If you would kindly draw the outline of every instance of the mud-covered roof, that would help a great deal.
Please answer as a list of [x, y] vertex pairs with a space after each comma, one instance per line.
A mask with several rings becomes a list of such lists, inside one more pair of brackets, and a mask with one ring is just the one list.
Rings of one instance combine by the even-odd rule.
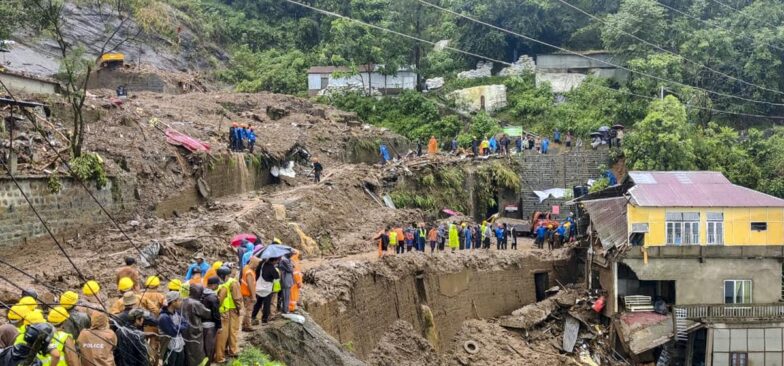
[[638, 206], [649, 207], [784, 207], [784, 200], [773, 196], [731, 183], [722, 173], [710, 171], [676, 171], [670, 172], [648, 171], [629, 171], [629, 178], [636, 184], [628, 192], [632, 203]]
[[627, 197], [615, 197], [609, 198], [584, 201], [583, 204], [589, 215], [593, 226], [601, 239], [602, 247], [606, 250], [613, 247], [621, 246], [627, 242], [628, 238], [628, 232], [626, 216]]

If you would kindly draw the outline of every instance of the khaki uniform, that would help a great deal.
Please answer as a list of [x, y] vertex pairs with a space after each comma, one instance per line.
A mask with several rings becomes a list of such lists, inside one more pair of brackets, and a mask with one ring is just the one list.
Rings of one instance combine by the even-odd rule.
[[115, 366], [113, 351], [117, 345], [117, 338], [114, 332], [108, 328], [108, 319], [104, 313], [94, 311], [91, 317], [91, 328], [82, 331], [77, 340], [81, 364], [95, 366]]
[[[241, 301], [242, 297], [239, 282], [230, 278], [231, 283], [227, 286], [225, 284], [218, 288], [218, 299], [221, 306], [221, 318], [222, 328], [218, 331], [215, 354], [215, 362], [220, 363], [224, 361], [227, 347], [229, 356], [239, 355], [238, 336], [240, 325], [240, 309], [242, 305]], [[225, 308], [226, 304], [233, 301], [235, 307], [232, 309]], [[231, 300], [226, 298], [231, 296]]]
[[[140, 298], [140, 306], [151, 313], [157, 318], [165, 302], [165, 295], [157, 290], [148, 290], [144, 291]], [[158, 337], [149, 337], [149, 346], [148, 351], [151, 365], [158, 365], [158, 361], [160, 356], [160, 345], [161, 343]], [[144, 332], [147, 333], [158, 334], [158, 327], [154, 326], [144, 326]]]

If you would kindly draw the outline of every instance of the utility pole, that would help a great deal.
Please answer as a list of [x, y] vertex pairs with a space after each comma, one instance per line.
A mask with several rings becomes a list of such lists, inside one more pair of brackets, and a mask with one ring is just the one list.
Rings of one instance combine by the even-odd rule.
[[660, 99], [664, 100], [663, 99], [664, 97], [664, 90], [665, 90], [664, 86], [661, 86], [660, 89]]

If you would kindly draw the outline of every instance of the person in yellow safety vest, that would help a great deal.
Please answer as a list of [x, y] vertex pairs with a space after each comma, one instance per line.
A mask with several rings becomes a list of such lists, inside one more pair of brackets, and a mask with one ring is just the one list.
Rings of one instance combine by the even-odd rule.
[[396, 250], [398, 243], [397, 232], [394, 230], [389, 230], [389, 235], [388, 233], [389, 241], [389, 246], [393, 247], [393, 251], [397, 254], [397, 248]]
[[[158, 291], [160, 284], [160, 279], [156, 276], [149, 276], [144, 283], [146, 288], [140, 297], [140, 306], [154, 315], [154, 318], [157, 319], [165, 303], [165, 296], [162, 292]], [[158, 365], [158, 361], [160, 356], [160, 340], [154, 336], [148, 338], [149, 342], [148, 353], [151, 361], [151, 365]], [[158, 334], [158, 327], [154, 325], [144, 325], [143, 331], [148, 334]]]
[[20, 329], [20, 333], [15, 340], [14, 345], [20, 344], [24, 343], [24, 335], [28, 327], [37, 324], [46, 323], [42, 311], [39, 309], [35, 309], [24, 314], [23, 318], [23, 325]]
[[485, 137], [480, 144], [480, 147], [481, 155], [485, 155], [489, 153], [489, 141], [487, 137]]
[[47, 318], [48, 322], [54, 326], [55, 330], [50, 346], [56, 349], [59, 357], [56, 359], [49, 354], [45, 357], [39, 354], [38, 357], [42, 362], [42, 366], [80, 366], [81, 364], [76, 348], [73, 336], [63, 330], [63, 325], [69, 318], [69, 312], [62, 306], [57, 306], [50, 310]]
[[90, 328], [90, 319], [88, 314], [80, 311], [74, 307], [78, 304], [79, 297], [78, 294], [72, 291], [65, 291], [60, 297], [60, 305], [69, 311], [69, 317], [63, 325], [63, 330], [68, 333], [73, 337], [76, 338], [82, 330]]
[[0, 326], [0, 349], [6, 348], [14, 345], [16, 339], [19, 335], [24, 333], [25, 329], [23, 318], [28, 311], [27, 307], [18, 305], [13, 305], [8, 311], [7, 316], [9, 323]]
[[123, 296], [126, 292], [131, 292], [134, 288], [134, 284], [133, 280], [128, 277], [124, 277], [119, 280], [117, 287], [121, 295], [119, 298], [114, 301], [110, 307], [109, 312], [112, 314], [116, 315], [124, 311]]
[[452, 251], [453, 253], [459, 246], [459, 233], [458, 233], [456, 225], [454, 223], [450, 223], [449, 226], [448, 236], [449, 244], [448, 244]]
[[181, 299], [185, 299], [189, 297], [190, 287], [187, 282], [183, 283], [183, 281], [179, 279], [173, 279], [168, 282], [167, 288], [171, 291], [176, 291], [181, 295]]
[[260, 257], [252, 256], [249, 262], [242, 270], [241, 284], [240, 287], [243, 298], [244, 306], [244, 312], [242, 322], [242, 331], [252, 331], [253, 329], [251, 319], [252, 321], [251, 313], [256, 300], [256, 277], [255, 272], [260, 263]]
[[207, 286], [207, 280], [211, 277], [213, 277], [217, 275], [217, 270], [223, 266], [223, 262], [219, 261], [217, 261], [213, 263], [213, 264], [202, 277], [202, 286], [205, 287]]
[[242, 296], [239, 282], [231, 274], [231, 270], [226, 267], [222, 267], [217, 270], [218, 277], [224, 282], [218, 288], [218, 300], [220, 304], [221, 323], [222, 325], [218, 332], [215, 353], [215, 363], [221, 363], [225, 362], [225, 356], [227, 353], [229, 357], [235, 357], [239, 354], [238, 335], [240, 327], [240, 308], [237, 303], [241, 304]]

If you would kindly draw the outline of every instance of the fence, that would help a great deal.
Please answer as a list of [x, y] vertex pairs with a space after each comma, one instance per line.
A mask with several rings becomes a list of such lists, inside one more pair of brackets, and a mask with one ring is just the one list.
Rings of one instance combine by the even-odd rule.
[[779, 303], [775, 304], [716, 304], [710, 305], [706, 304], [692, 305], [678, 305], [673, 308], [677, 309], [682, 309], [686, 311], [686, 318], [691, 320], [710, 319], [759, 319], [784, 318], [784, 303]]

